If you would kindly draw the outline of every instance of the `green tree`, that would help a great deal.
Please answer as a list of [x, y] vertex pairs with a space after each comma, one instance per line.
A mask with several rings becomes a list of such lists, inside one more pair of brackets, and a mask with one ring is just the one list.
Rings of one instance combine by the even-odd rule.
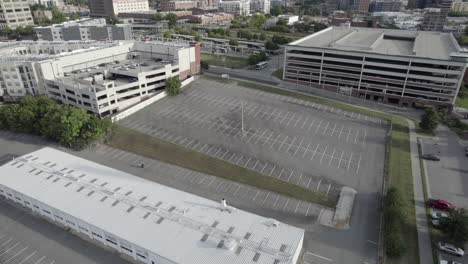
[[468, 211], [462, 207], [461, 209], [451, 210], [448, 218], [442, 218], [441, 223], [444, 230], [455, 243], [460, 246], [464, 245], [465, 242], [468, 241]]
[[229, 44], [231, 46], [238, 46], [239, 44], [238, 40], [236, 39], [230, 39]]
[[16, 29], [17, 33], [21, 35], [32, 35], [34, 33], [33, 28], [33, 26], [31, 25], [29, 25], [25, 27], [21, 26], [18, 26]]
[[8, 36], [9, 35], [13, 34], [13, 30], [11, 28], [7, 27], [6, 27], [2, 29], [1, 30], [1, 34], [4, 35]]
[[164, 16], [160, 13], [156, 13], [154, 14], [153, 14], [151, 18], [152, 18], [153, 21], [160, 21], [164, 20]]
[[74, 141], [80, 134], [83, 125], [87, 123], [89, 117], [85, 110], [66, 105], [62, 107], [57, 107], [56, 111], [50, 112], [47, 113], [42, 120], [43, 124], [43, 131], [42, 131], [44, 135], [55, 140], [61, 144], [71, 146]]
[[277, 21], [276, 25], [281, 26], [287, 26], [288, 20], [281, 18]]
[[248, 64], [250, 65], [254, 65], [266, 60], [266, 53], [262, 51], [258, 54], [256, 54], [249, 56], [248, 60]]
[[67, 17], [65, 13], [61, 12], [56, 6], [50, 6], [52, 7], [47, 8], [52, 11], [52, 18], [51, 22], [55, 24], [59, 24], [64, 22], [67, 21]]
[[165, 20], [169, 21], [168, 22], [168, 24], [170, 28], [174, 27], [177, 23], [177, 18], [176, 14], [172, 13], [170, 13], [165, 16]]
[[163, 36], [165, 38], [171, 38], [171, 35], [175, 33], [173, 30], [169, 30], [165, 32]]
[[200, 63], [202, 69], [208, 70], [209, 69], [209, 65], [208, 62], [202, 60]]
[[35, 5], [31, 5], [31, 10], [34, 11], [39, 10], [43, 10], [47, 9], [46, 6], [39, 4], [33, 4]]
[[265, 33], [261, 33], [259, 37], [259, 39], [263, 41], [266, 40], [267, 37]]
[[181, 86], [181, 82], [178, 75], [167, 79], [166, 80], [166, 85], [165, 90], [168, 94], [169, 95], [175, 95], [179, 93], [180, 91]]
[[264, 24], [265, 24], [267, 19], [265, 15], [266, 14], [259, 13], [261, 14], [256, 14], [252, 15], [251, 19], [250, 20], [250, 26], [253, 27], [259, 28], [260, 27]]
[[121, 22], [115, 14], [113, 14], [109, 15], [106, 19], [106, 23], [108, 24], [112, 24], [113, 25], [121, 23]]
[[429, 131], [431, 132], [438, 126], [440, 118], [436, 110], [432, 107], [427, 107], [424, 113], [421, 118], [421, 120], [419, 124], [421, 128], [427, 131]]
[[281, 35], [274, 35], [272, 39], [272, 43], [273, 42], [279, 45], [283, 45], [288, 43], [292, 41], [292, 39]]
[[81, 18], [81, 15], [78, 13], [75, 12], [70, 15], [70, 20], [77, 20]]
[[268, 40], [265, 44], [265, 48], [269, 50], [277, 50], [279, 47], [279, 45], [270, 40]]
[[272, 9], [271, 7], [270, 14], [273, 16], [278, 16], [282, 14], [283, 14], [283, 10], [282, 7], [273, 7]]
[[328, 27], [327, 26], [327, 25], [323, 23], [317, 22], [315, 23], [314, 24], [314, 32], [317, 32], [322, 30]]

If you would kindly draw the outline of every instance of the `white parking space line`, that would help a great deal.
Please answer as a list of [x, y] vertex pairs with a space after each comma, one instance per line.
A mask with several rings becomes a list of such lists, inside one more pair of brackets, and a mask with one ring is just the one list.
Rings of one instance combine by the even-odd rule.
[[330, 259], [316, 254], [309, 252], [305, 252], [305, 254], [311, 255], [317, 257], [328, 261], [332, 262], [334, 261]]
[[26, 257], [20, 262], [17, 264], [21, 264], [28, 260], [28, 259], [37, 253], [37, 251], [35, 251]]
[[23, 249], [18, 252], [10, 258], [1, 264], [5, 264], [7, 263], [14, 258], [23, 252], [30, 247], [24, 247]]
[[0, 257], [7, 253], [8, 252], [12, 249], [19, 245], [20, 243], [21, 242], [17, 242], [16, 244], [9, 248], [1, 254], [0, 253]]
[[43, 257], [36, 261], [34, 264], [38, 264], [40, 262], [47, 257], [45, 256], [43, 256]]

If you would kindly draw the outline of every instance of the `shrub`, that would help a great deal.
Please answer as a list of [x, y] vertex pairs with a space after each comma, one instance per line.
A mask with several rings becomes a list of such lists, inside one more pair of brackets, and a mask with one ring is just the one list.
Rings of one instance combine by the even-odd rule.
[[181, 86], [181, 82], [178, 76], [174, 76], [167, 79], [166, 80], [166, 89], [165, 87], [166, 92], [170, 95], [175, 95], [179, 93], [180, 91]]
[[202, 69], [204, 69], [208, 70], [209, 69], [209, 65], [208, 62], [204, 61], [201, 61], [200, 64]]

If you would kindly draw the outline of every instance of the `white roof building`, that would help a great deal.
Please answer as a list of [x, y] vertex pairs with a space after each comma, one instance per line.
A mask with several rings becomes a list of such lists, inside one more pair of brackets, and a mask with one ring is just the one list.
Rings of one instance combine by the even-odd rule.
[[50, 148], [45, 148], [15, 159], [0, 167], [0, 195], [20, 203], [38, 213], [119, 251], [145, 263], [235, 264], [256, 263], [269, 264], [296, 263], [302, 247], [304, 230], [231, 207], [224, 207], [219, 203], [171, 188]]

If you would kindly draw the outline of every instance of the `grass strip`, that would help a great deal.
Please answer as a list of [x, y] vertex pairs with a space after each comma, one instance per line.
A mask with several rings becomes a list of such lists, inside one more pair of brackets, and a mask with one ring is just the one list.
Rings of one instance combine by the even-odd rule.
[[213, 80], [227, 82], [237, 82], [237, 84], [245, 87], [282, 95], [288, 96], [307, 101], [313, 102], [338, 108], [344, 110], [362, 114], [386, 120], [391, 123], [391, 128], [388, 146], [390, 147], [389, 152], [389, 157], [386, 161], [384, 175], [386, 183], [389, 188], [393, 186], [401, 189], [404, 202], [404, 206], [403, 210], [406, 217], [403, 225], [400, 229], [406, 245], [406, 251], [403, 257], [397, 258], [385, 258], [385, 263], [395, 264], [414, 263], [419, 263], [419, 252], [417, 234], [413, 183], [410, 148], [409, 126], [406, 120], [397, 116], [392, 115], [331, 100], [304, 94], [298, 92], [255, 83], [238, 80], [229, 80], [213, 75], [204, 75], [204, 77]]
[[237, 57], [218, 55], [211, 54], [207, 53], [201, 53], [201, 60], [206, 62], [210, 65], [234, 69], [239, 69], [244, 68], [248, 66], [248, 62], [247, 58]]
[[108, 144], [113, 147], [169, 163], [200, 172], [209, 174], [239, 183], [244, 184], [301, 200], [334, 208], [337, 201], [323, 194], [309, 190], [309, 189], [267, 176], [257, 172], [231, 163], [184, 147], [125, 127], [116, 125], [109, 139]]

